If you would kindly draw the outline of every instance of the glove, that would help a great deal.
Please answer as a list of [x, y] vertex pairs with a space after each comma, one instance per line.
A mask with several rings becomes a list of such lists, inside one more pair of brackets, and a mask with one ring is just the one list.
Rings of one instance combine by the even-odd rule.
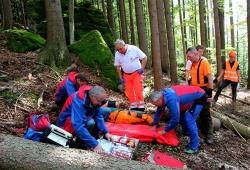
[[213, 89], [209, 88], [206, 90], [206, 93], [208, 97], [208, 98], [212, 98], [212, 93]]
[[144, 69], [142, 68], [138, 69], [137, 71], [140, 75], [144, 73]]
[[119, 80], [120, 84], [124, 84], [125, 82], [123, 78], [120, 78]]

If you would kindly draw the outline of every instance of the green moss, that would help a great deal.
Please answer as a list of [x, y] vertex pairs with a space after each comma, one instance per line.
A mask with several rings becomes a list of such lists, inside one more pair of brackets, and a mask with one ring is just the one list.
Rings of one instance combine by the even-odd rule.
[[101, 33], [96, 30], [94, 30], [82, 36], [81, 40], [78, 41], [70, 46], [69, 45], [69, 50], [77, 54], [79, 54], [81, 61], [85, 64], [93, 68], [94, 69], [98, 69], [101, 73], [103, 80], [113, 89], [117, 89], [118, 83], [118, 79], [116, 73], [115, 67], [113, 65], [113, 57], [112, 53], [102, 37]]
[[2, 90], [4, 91], [0, 91], [0, 96], [5, 99], [6, 102], [10, 105], [15, 103], [20, 94], [19, 93], [15, 93], [10, 90]]
[[25, 30], [14, 29], [12, 30], [7, 30], [4, 32], [7, 36], [7, 42], [6, 44], [11, 51], [18, 52], [24, 52], [31, 51], [35, 50], [44, 46], [46, 41], [40, 36], [36, 34], [34, 34]]

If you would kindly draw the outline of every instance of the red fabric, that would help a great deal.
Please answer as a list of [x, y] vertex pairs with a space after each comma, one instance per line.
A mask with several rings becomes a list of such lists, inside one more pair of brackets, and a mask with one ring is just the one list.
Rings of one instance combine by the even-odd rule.
[[72, 71], [74, 72], [70, 72], [67, 76], [70, 81], [74, 84], [76, 84], [76, 79], [75, 78], [78, 72]]
[[184, 167], [184, 163], [170, 156], [166, 153], [159, 152], [158, 150], [154, 150], [153, 153], [154, 157], [153, 155], [153, 159], [155, 163], [155, 164], [168, 167], [171, 168], [179, 168], [183, 169]]
[[[151, 142], [155, 139], [160, 143], [166, 145], [174, 146], [178, 146], [179, 142], [179, 140], [176, 135], [175, 132], [176, 131], [171, 131], [165, 134], [164, 136], [160, 134], [153, 130], [151, 130], [152, 126], [145, 125], [141, 125], [121, 124], [117, 124], [106, 122], [106, 125], [110, 133], [116, 135], [124, 136], [125, 134], [129, 137], [134, 138], [136, 138], [140, 140], [140, 142]], [[157, 131], [159, 131], [163, 129], [164, 128], [158, 128]]]
[[62, 128], [66, 131], [72, 134], [76, 134], [74, 132], [74, 130], [72, 126], [71, 117], [68, 117], [65, 122], [64, 126]]
[[88, 85], [84, 85], [80, 87], [78, 91], [78, 95], [80, 99], [83, 99], [85, 95], [85, 92], [91, 89], [93, 87]]

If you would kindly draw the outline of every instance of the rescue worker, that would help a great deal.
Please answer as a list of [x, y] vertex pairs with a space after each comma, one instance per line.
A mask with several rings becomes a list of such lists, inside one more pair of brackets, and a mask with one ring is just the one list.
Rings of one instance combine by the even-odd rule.
[[143, 78], [142, 73], [143, 75], [144, 71], [147, 61], [147, 57], [138, 47], [131, 45], [127, 44], [122, 40], [118, 39], [115, 43], [115, 49], [116, 49], [114, 65], [116, 66], [118, 76], [121, 84], [124, 84], [125, 88], [125, 94], [128, 98], [130, 107], [130, 109], [141, 110], [139, 111], [144, 111], [145, 107], [143, 93]]
[[54, 95], [55, 99], [55, 103], [60, 107], [58, 108], [62, 108], [65, 102], [68, 97], [69, 96], [75, 92], [83, 85], [89, 84], [87, 79], [84, 75], [83, 73], [78, 73], [78, 69], [77, 65], [73, 66], [70, 66], [71, 68], [66, 78], [61, 81], [58, 86]]
[[190, 85], [197, 86], [198, 86], [205, 90], [206, 93], [208, 98], [208, 101], [202, 111], [200, 115], [201, 125], [201, 132], [206, 135], [205, 136], [206, 140], [205, 138], [207, 144], [212, 144], [213, 142], [213, 132], [212, 119], [210, 113], [210, 102], [212, 101], [212, 97], [213, 83], [211, 67], [206, 59], [202, 59], [195, 48], [191, 47], [187, 49], [186, 53], [187, 57], [191, 60], [192, 64], [191, 71], [190, 69], [190, 74], [191, 78]]
[[[155, 129], [158, 123], [159, 123], [161, 114], [162, 114], [167, 106], [169, 112], [170, 120], [163, 131], [159, 132], [161, 134], [168, 132], [176, 127], [180, 123], [185, 130], [188, 134], [190, 141], [184, 152], [188, 154], [192, 154], [197, 152], [199, 147], [199, 140], [198, 131], [196, 123], [196, 120], [203, 108], [205, 107], [207, 98], [204, 90], [196, 86], [181, 85], [177, 85], [170, 88], [166, 88], [161, 91], [154, 91], [150, 96], [150, 102], [158, 107], [154, 115], [154, 119], [153, 124]], [[181, 114], [180, 108], [192, 102], [191, 106], [185, 113]]]
[[[192, 64], [191, 60], [187, 57], [187, 60], [185, 70], [185, 84], [190, 84], [189, 79], [190, 81], [189, 77], [190, 79], [190, 72], [192, 65]], [[197, 45], [196, 47], [197, 53], [198, 51], [198, 54], [202, 59], [207, 60], [206, 57], [203, 56], [205, 49], [205, 47], [201, 45]]]
[[217, 81], [220, 82], [223, 76], [224, 76], [223, 80], [218, 89], [214, 97], [214, 101], [215, 103], [218, 99], [219, 95], [220, 95], [222, 90], [230, 84], [231, 84], [232, 92], [232, 100], [234, 104], [236, 101], [237, 86], [240, 81], [240, 73], [239, 64], [236, 58], [237, 55], [235, 51], [230, 51], [228, 55], [229, 57], [229, 59], [224, 63], [221, 71], [219, 77], [218, 75]]
[[106, 127], [104, 120], [101, 106], [104, 102], [107, 96], [105, 91], [102, 87], [98, 86], [90, 87], [92, 86], [84, 86], [79, 89], [79, 91], [70, 96], [70, 100], [67, 100], [68, 106], [66, 110], [72, 114], [68, 117], [60, 113], [59, 120], [63, 117], [67, 119], [63, 124], [56, 124], [61, 127], [65, 130], [74, 134], [76, 137], [75, 147], [84, 149], [87, 148], [99, 153], [103, 152], [103, 149], [96, 139], [98, 136], [100, 130], [108, 140], [111, 140], [111, 137]]

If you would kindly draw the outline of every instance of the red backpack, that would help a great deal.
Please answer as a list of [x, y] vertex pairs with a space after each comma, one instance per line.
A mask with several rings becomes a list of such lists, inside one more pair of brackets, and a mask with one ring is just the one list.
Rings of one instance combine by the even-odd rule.
[[26, 124], [27, 128], [31, 128], [36, 131], [43, 131], [50, 127], [50, 123], [49, 116], [46, 112], [46, 115], [45, 113], [37, 112], [32, 112], [29, 117], [26, 118]]

